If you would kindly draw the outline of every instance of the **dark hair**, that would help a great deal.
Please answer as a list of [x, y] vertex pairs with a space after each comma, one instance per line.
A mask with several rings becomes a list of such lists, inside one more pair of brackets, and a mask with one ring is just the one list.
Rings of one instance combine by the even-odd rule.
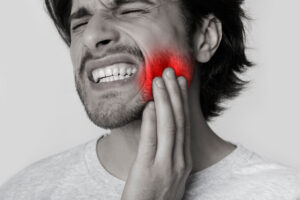
[[[244, 72], [248, 67], [252, 66], [251, 62], [247, 59], [245, 52], [245, 36], [243, 20], [246, 18], [242, 5], [244, 0], [182, 0], [182, 4], [187, 12], [191, 33], [197, 25], [201, 24], [201, 19], [209, 14], [213, 14], [221, 21], [222, 25], [223, 37], [219, 47], [212, 59], [207, 63], [200, 65], [199, 76], [200, 74], [200, 102], [204, 117], [208, 120], [219, 115], [224, 108], [224, 107], [220, 105], [223, 101], [237, 96], [244, 87], [247, 82], [241, 79], [238, 75]], [[61, 36], [68, 46], [70, 45], [70, 30], [69, 17], [72, 5], [72, 0], [45, 0], [47, 9], [57, 28]]]

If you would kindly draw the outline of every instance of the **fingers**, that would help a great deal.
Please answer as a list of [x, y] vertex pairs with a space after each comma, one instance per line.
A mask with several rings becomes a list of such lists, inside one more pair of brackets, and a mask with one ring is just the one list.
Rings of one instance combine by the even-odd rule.
[[186, 79], [183, 77], [176, 78], [174, 71], [170, 67], [164, 71], [162, 78], [156, 77], [152, 83], [154, 102], [156, 103], [150, 102], [147, 106], [143, 114], [143, 118], [140, 144], [138, 153], [138, 157], [140, 156], [145, 158], [149, 161], [168, 163], [172, 166], [175, 162], [178, 166], [183, 167], [191, 163], [190, 142], [190, 130], [188, 98], [188, 92]]
[[175, 139], [175, 143], [173, 157], [173, 161], [177, 160], [181, 165], [184, 161], [184, 148], [185, 126], [185, 117], [182, 93], [173, 69], [172, 68], [168, 68], [164, 71], [163, 76], [163, 78], [166, 85], [169, 96], [171, 103], [175, 120], [176, 132]]
[[170, 103], [170, 99], [167, 91], [166, 86], [162, 78], [157, 77], [153, 81], [153, 95], [155, 104], [157, 121], [157, 151], [155, 161], [161, 162], [172, 163], [172, 157], [173, 149], [175, 138], [174, 139], [176, 129], [173, 114], [173, 110]]
[[190, 128], [189, 109], [188, 90], [187, 86], [187, 82], [185, 78], [181, 76], [177, 78], [181, 91], [183, 102], [184, 111], [185, 121], [185, 125], [184, 144], [184, 152], [185, 164], [189, 166], [192, 166], [191, 147], [191, 139]]
[[141, 133], [137, 157], [138, 160], [143, 162], [144, 163], [150, 164], [154, 162], [156, 151], [157, 146], [156, 121], [156, 117], [155, 106], [153, 100], [146, 105], [146, 106], [143, 112], [143, 115], [141, 129]]

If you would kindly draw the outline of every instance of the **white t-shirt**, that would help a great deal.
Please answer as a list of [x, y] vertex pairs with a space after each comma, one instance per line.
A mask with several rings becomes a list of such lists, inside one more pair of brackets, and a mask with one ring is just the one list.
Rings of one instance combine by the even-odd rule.
[[[96, 150], [97, 139], [94, 140], [57, 155], [47, 158], [36, 163], [21, 171], [0, 188], [0, 199], [3, 200], [120, 200], [125, 182], [116, 178], [107, 172], [101, 165], [97, 157]], [[184, 198], [184, 200], [291, 200], [300, 200], [300, 175], [295, 171], [287, 167], [267, 161], [238, 144], [237, 148], [229, 155], [222, 160], [210, 167], [202, 171], [193, 174], [188, 178]]]

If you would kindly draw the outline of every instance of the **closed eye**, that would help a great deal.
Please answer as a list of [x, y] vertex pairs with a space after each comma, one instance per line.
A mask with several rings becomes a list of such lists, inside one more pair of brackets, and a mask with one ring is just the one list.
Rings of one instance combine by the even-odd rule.
[[82, 26], [86, 25], [88, 22], [85, 22], [78, 24], [74, 26], [73, 27], [72, 29], [73, 31], [81, 27]]
[[147, 10], [139, 9], [134, 9], [130, 10], [125, 10], [120, 12], [121, 15], [132, 14], [141, 14], [148, 13], [148, 11]]

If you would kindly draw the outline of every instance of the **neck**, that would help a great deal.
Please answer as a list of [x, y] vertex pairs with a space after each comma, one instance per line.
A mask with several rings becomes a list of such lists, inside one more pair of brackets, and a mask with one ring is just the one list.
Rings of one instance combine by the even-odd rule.
[[[190, 89], [189, 103], [190, 107], [191, 133], [191, 150], [193, 162], [193, 168], [192, 173], [200, 171], [212, 165], [221, 160], [229, 154], [235, 149], [235, 146], [221, 139], [211, 130], [203, 116], [199, 103], [198, 93], [199, 89], [193, 84]], [[103, 167], [114, 176], [125, 181], [136, 156], [139, 143], [140, 133], [141, 121], [135, 121], [123, 127], [111, 130], [111, 134], [100, 140], [97, 146], [98, 157]]]

